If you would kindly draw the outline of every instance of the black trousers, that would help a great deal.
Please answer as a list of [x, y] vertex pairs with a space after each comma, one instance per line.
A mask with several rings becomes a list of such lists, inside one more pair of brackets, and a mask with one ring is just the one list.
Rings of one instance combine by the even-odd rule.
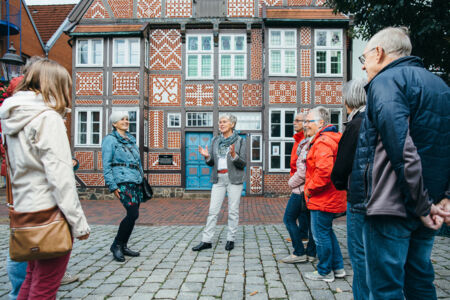
[[120, 223], [117, 235], [115, 239], [118, 244], [121, 244], [126, 245], [131, 235], [135, 225], [135, 223], [139, 216], [139, 204], [135, 204], [125, 208], [127, 212], [127, 214], [124, 219]]

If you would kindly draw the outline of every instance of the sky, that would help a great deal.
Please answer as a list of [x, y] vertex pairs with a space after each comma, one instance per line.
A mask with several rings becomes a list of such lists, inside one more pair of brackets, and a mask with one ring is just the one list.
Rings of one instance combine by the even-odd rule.
[[26, 4], [29, 5], [46, 5], [63, 4], [76, 4], [80, 1], [78, 0], [25, 0]]

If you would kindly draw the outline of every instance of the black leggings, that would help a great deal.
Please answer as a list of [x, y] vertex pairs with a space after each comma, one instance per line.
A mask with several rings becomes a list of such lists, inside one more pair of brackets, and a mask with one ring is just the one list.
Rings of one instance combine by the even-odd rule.
[[128, 207], [125, 207], [127, 211], [127, 215], [125, 217], [121, 222], [119, 226], [118, 232], [116, 237], [116, 241], [117, 243], [126, 245], [127, 244], [132, 232], [135, 225], [135, 223], [139, 216], [139, 204], [135, 204]]

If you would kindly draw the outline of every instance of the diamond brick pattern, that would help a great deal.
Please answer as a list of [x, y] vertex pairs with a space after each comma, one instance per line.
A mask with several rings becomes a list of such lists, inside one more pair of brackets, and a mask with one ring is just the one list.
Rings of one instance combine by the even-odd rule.
[[301, 77], [310, 77], [311, 75], [311, 50], [309, 49], [302, 49], [301, 52], [301, 61], [300, 59], [301, 65]]
[[283, 0], [259, 0], [259, 15], [262, 16], [262, 8], [264, 4], [266, 7], [275, 6], [282, 6], [283, 4]]
[[97, 170], [101, 170], [103, 169], [102, 160], [102, 153], [103, 152], [99, 151], [97, 153]]
[[253, 194], [260, 194], [262, 193], [263, 175], [262, 167], [258, 166], [251, 166], [250, 171], [250, 193]]
[[297, 94], [296, 81], [269, 81], [269, 101], [271, 104], [288, 103], [296, 103]]
[[301, 103], [304, 104], [311, 104], [311, 82], [309, 81], [302, 81], [301, 84]]
[[219, 106], [237, 106], [238, 104], [238, 95], [239, 85], [237, 84], [219, 84]]
[[163, 111], [152, 110], [148, 113], [150, 114], [149, 126], [150, 144], [150, 148], [153, 148], [160, 149], [164, 148], [164, 115]]
[[301, 108], [300, 111], [301, 113], [308, 114], [311, 109], [309, 108]]
[[97, 19], [110, 18], [110, 16], [103, 3], [101, 0], [98, 0], [94, 1], [86, 12], [83, 18], [90, 19]]
[[93, 151], [76, 151], [74, 155], [75, 157], [79, 162], [79, 169], [77, 170], [92, 170], [94, 167], [94, 155]]
[[112, 72], [112, 95], [139, 95], [139, 72]]
[[252, 29], [251, 32], [251, 80], [261, 80], [262, 78], [262, 72], [263, 68], [262, 64], [263, 62], [262, 55], [263, 55], [262, 51], [263, 47], [262, 40], [262, 29]]
[[315, 104], [342, 104], [342, 82], [336, 81], [315, 81]]
[[185, 106], [212, 106], [214, 102], [214, 84], [186, 84], [185, 89]]
[[127, 0], [107, 0], [113, 12], [115, 18], [132, 18], [133, 12], [133, 1]]
[[158, 29], [152, 31], [150, 37], [150, 70], [181, 70], [181, 34], [179, 30], [173, 29]]
[[262, 105], [262, 85], [260, 84], [243, 84], [243, 106], [261, 107]]
[[161, 17], [161, 0], [138, 0], [137, 3], [137, 17], [140, 18], [157, 18]]
[[[149, 164], [149, 170], [181, 170], [181, 154], [179, 153], [150, 153], [148, 154]], [[173, 157], [173, 164], [171, 165], [159, 165], [158, 163], [160, 154], [165, 154], [172, 155]]]
[[137, 99], [113, 99], [112, 102], [113, 105], [125, 105], [134, 106], [139, 105], [139, 100]]
[[166, 17], [172, 18], [176, 18], [191, 17], [192, 15], [192, 0], [166, 0]]
[[148, 180], [151, 186], [181, 186], [181, 174], [171, 174], [162, 173], [158, 174], [149, 174], [149, 178]]
[[228, 17], [253, 17], [254, 15], [254, 0], [228, 0]]
[[326, 0], [316, 0], [315, 3], [316, 6], [324, 6], [324, 5], [326, 2]]
[[103, 100], [89, 100], [81, 99], [77, 99], [75, 102], [76, 105], [101, 105], [103, 104]]
[[103, 174], [104, 173], [78, 173], [77, 171], [76, 175], [83, 183], [84, 185], [89, 186], [99, 186], [104, 187], [105, 185]]
[[168, 133], [167, 144], [167, 148], [170, 149], [181, 149], [181, 132], [177, 131], [169, 131]]
[[288, 0], [288, 6], [310, 6], [312, 2], [312, 0]]
[[300, 30], [300, 44], [303, 46], [307, 46], [311, 45], [311, 28], [309, 27], [301, 27]]
[[92, 96], [99, 95], [103, 95], [103, 72], [76, 72], [76, 95]]
[[289, 178], [289, 173], [286, 174], [265, 174], [264, 177], [264, 193], [288, 194], [292, 192], [287, 184], [279, 184], [288, 182]]
[[150, 106], [180, 106], [181, 104], [180, 93], [181, 95], [181, 75], [150, 75]]

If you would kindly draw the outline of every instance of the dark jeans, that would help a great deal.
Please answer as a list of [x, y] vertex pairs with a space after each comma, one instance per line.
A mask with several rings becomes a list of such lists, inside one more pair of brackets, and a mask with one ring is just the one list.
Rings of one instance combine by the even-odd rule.
[[363, 239], [363, 227], [365, 215], [360, 213], [353, 213], [351, 210], [351, 204], [348, 202], [347, 211], [347, 239], [348, 251], [353, 271], [353, 283], [352, 285], [354, 300], [365, 300], [369, 299], [369, 292], [366, 279], [366, 266]]
[[[299, 256], [306, 254], [306, 255], [316, 257], [316, 248], [314, 240], [312, 236], [311, 228], [310, 223], [310, 214], [308, 209], [307, 211], [303, 192], [301, 195], [299, 194], [292, 193], [286, 207], [284, 216], [283, 221], [288, 231], [291, 238], [294, 250], [293, 254]], [[302, 231], [308, 232], [309, 238], [306, 250], [305, 249], [302, 242]], [[297, 226], [297, 219], [299, 220], [299, 224]]]
[[121, 222], [119, 226], [118, 232], [116, 237], [116, 241], [120, 244], [124, 244], [125, 245], [127, 244], [132, 232], [135, 225], [135, 223], [139, 216], [139, 204], [133, 204], [135, 205], [127, 206], [129, 207], [124, 206], [127, 212], [127, 214], [123, 220]]
[[434, 240], [435, 231], [427, 228], [422, 224], [419, 218], [411, 216], [404, 218], [389, 216], [372, 216], [366, 218], [363, 230], [364, 247], [366, 254], [367, 281], [370, 292], [370, 299], [425, 299], [430, 300], [437, 299], [436, 291], [433, 283], [434, 279], [434, 271], [430, 258]]
[[315, 210], [311, 210], [311, 224], [313, 236], [316, 244], [319, 262], [317, 265], [318, 274], [322, 275], [326, 275], [334, 270], [343, 269], [344, 267], [342, 254], [335, 234], [332, 228], [332, 223], [336, 214], [332, 213]]

